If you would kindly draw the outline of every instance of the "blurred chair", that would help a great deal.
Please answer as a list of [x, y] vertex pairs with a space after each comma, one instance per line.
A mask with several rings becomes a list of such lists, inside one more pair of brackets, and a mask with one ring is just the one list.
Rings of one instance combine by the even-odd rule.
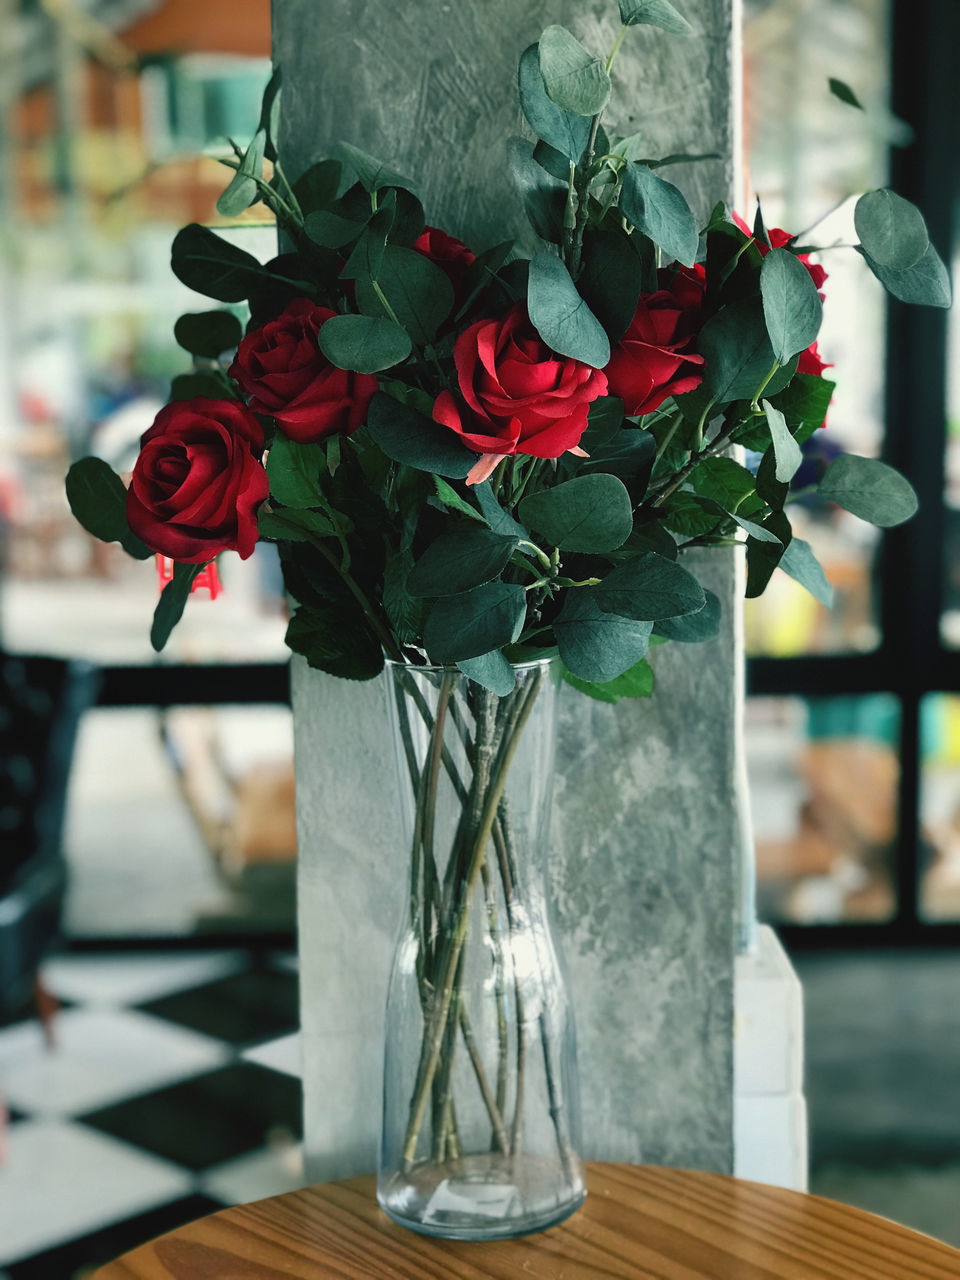
[[81, 662], [0, 653], [0, 1022], [26, 1007], [32, 993], [49, 1039], [54, 1005], [36, 978], [42, 958], [58, 938], [67, 874], [62, 845], [62, 832], [70, 766], [79, 718], [95, 699], [98, 685], [97, 668]]

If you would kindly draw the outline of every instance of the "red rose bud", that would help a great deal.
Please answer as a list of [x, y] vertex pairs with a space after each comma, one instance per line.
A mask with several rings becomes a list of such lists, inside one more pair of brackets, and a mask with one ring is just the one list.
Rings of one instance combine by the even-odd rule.
[[350, 433], [363, 423], [369, 403], [379, 386], [376, 377], [339, 369], [328, 361], [318, 347], [318, 335], [323, 324], [337, 314], [304, 298], [292, 301], [278, 317], [243, 338], [229, 372], [249, 398], [249, 407], [253, 412], [271, 416], [286, 436], [300, 443], [316, 442], [335, 432]]
[[476, 255], [461, 241], [438, 228], [426, 226], [412, 247], [447, 273], [453, 287], [455, 301], [454, 310], [458, 309], [465, 299], [467, 272], [476, 259]]
[[607, 392], [606, 374], [582, 362], [557, 354], [548, 348], [530, 322], [524, 303], [517, 303], [501, 318], [479, 320], [461, 334], [455, 343], [454, 355], [462, 404], [447, 390], [438, 395], [433, 411], [434, 419], [457, 433], [471, 450], [500, 457], [521, 454], [550, 459], [576, 447], [586, 427], [589, 403]]
[[127, 517], [130, 528], [153, 551], [185, 564], [207, 561], [223, 550], [236, 550], [244, 560], [251, 555], [257, 540], [257, 509], [269, 494], [269, 481], [260, 460], [264, 445], [263, 430], [253, 413], [238, 401], [199, 397], [166, 405], [144, 436], [127, 495]]
[[655, 293], [641, 296], [635, 315], [621, 341], [613, 351], [606, 369], [609, 393], [622, 399], [627, 415], [641, 415], [656, 409], [665, 399], [695, 389], [702, 380], [703, 357], [693, 352], [703, 298], [705, 274], [701, 265], [662, 270], [658, 274], [658, 282], [662, 287]]

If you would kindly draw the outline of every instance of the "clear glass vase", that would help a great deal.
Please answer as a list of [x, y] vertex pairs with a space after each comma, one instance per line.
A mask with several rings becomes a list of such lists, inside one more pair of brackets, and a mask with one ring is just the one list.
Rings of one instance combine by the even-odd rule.
[[574, 1022], [560, 958], [549, 925], [542, 867], [550, 825], [557, 688], [547, 661], [517, 666], [513, 690], [499, 697], [454, 669], [388, 664], [389, 697], [404, 799], [398, 835], [410, 849], [409, 908], [395, 951], [387, 1001], [383, 1120], [378, 1187], [379, 1204], [395, 1221], [426, 1234], [473, 1241], [506, 1238], [544, 1229], [569, 1216], [582, 1202], [586, 1191], [579, 1157], [580, 1125]]

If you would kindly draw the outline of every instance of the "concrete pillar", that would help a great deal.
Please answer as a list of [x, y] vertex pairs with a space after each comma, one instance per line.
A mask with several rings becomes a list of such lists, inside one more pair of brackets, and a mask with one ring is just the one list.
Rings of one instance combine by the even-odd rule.
[[[578, 1012], [587, 1158], [665, 1163], [729, 1171], [733, 1169], [733, 971], [736, 865], [741, 832], [735, 799], [736, 640], [735, 565], [728, 552], [711, 552], [699, 567], [725, 607], [721, 636], [707, 646], [666, 646], [654, 654], [658, 687], [652, 701], [609, 707], [565, 690], [562, 700], [553, 872], [555, 911]], [[370, 0], [273, 0], [274, 56], [285, 74], [281, 152], [287, 172], [295, 176], [342, 138], [376, 154], [417, 181], [429, 220], [480, 248], [524, 230], [513, 193], [502, 157], [504, 137], [522, 131], [514, 81], [519, 54], [551, 22], [563, 22], [596, 50], [609, 49], [619, 27], [615, 0], [458, 0], [425, 0], [388, 7]], [[295, 659], [294, 682], [300, 848], [299, 889], [306, 1141], [312, 1176], [327, 1179], [373, 1168], [378, 1130], [382, 1012], [390, 952], [403, 905], [405, 854], [394, 841], [394, 769], [383, 735], [383, 689], [319, 676]], [[722, 159], [672, 170], [701, 215], [733, 190], [733, 0], [681, 1], [697, 31], [684, 41], [646, 27], [632, 30], [616, 63], [610, 127], [622, 133], [644, 131], [652, 157], [678, 151], [716, 151]]]

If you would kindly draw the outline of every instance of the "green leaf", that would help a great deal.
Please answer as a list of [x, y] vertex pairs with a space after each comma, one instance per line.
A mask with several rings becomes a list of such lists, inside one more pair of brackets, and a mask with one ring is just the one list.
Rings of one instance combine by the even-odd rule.
[[405, 330], [389, 319], [364, 315], [338, 315], [330, 318], [321, 326], [318, 339], [320, 350], [337, 367], [366, 374], [370, 374], [393, 367], [407, 358], [411, 350], [411, 341]]
[[565, 668], [561, 672], [563, 679], [574, 688], [599, 701], [615, 704], [625, 697], [632, 698], [644, 698], [652, 696], [654, 685], [654, 673], [646, 659], [641, 659], [638, 663], [616, 678], [605, 683], [598, 683], [581, 679]]
[[582, 447], [590, 452], [609, 443], [624, 424], [624, 406], [622, 400], [613, 396], [602, 396], [590, 403], [588, 413], [588, 427], [581, 440]]
[[538, 236], [553, 243], [560, 243], [567, 192], [566, 185], [559, 182], [534, 160], [532, 144], [521, 138], [509, 138], [506, 145], [507, 158], [513, 180], [521, 197], [528, 220]]
[[477, 657], [458, 661], [457, 666], [468, 678], [502, 697], [512, 692], [516, 682], [516, 671], [499, 649]]
[[305, 218], [304, 231], [308, 239], [324, 248], [340, 248], [355, 240], [361, 234], [369, 219], [360, 222], [343, 217], [336, 213], [323, 209], [311, 213]]
[[669, 260], [692, 266], [696, 260], [699, 244], [699, 234], [695, 218], [686, 200], [678, 188], [658, 176], [646, 166], [633, 162], [624, 169], [620, 203], [621, 211], [630, 222], [662, 249]]
[[408, 579], [413, 566], [413, 557], [409, 548], [402, 548], [387, 555], [384, 569], [383, 604], [385, 613], [400, 643], [408, 645], [419, 644], [426, 612], [425, 602], [413, 596], [408, 589]]
[[238, 216], [259, 199], [260, 191], [257, 179], [262, 179], [262, 169], [267, 137], [265, 129], [261, 128], [257, 132], [246, 151], [230, 183], [218, 199], [216, 204], [217, 212], [226, 217]]
[[832, 608], [834, 597], [834, 591], [812, 549], [806, 541], [794, 537], [780, 559], [779, 567], [808, 591], [821, 603], [828, 608]]
[[129, 533], [126, 514], [126, 490], [120, 478], [103, 459], [90, 456], [75, 462], [68, 470], [65, 482], [67, 499], [74, 517], [88, 533], [105, 542], [122, 541]]
[[588, 589], [601, 611], [648, 622], [698, 612], [705, 605], [705, 594], [697, 579], [679, 564], [652, 552], [625, 562], [610, 572], [598, 586]]
[[551, 253], [540, 253], [530, 262], [528, 292], [528, 309], [531, 321], [548, 347], [554, 351], [599, 369], [604, 368], [610, 360], [610, 344], [603, 327], [578, 292], [563, 262]]
[[687, 537], [696, 537], [712, 532], [723, 518], [723, 514], [715, 502], [692, 492], [681, 490], [672, 494], [661, 506], [661, 519], [664, 526], [672, 532]]
[[720, 600], [712, 591], [705, 590], [706, 601], [703, 608], [695, 613], [659, 620], [654, 625], [654, 634], [680, 643], [702, 643], [713, 639], [718, 635], [722, 612]]
[[822, 303], [810, 273], [794, 254], [782, 247], [769, 251], [763, 261], [760, 276], [760, 284], [764, 316], [773, 351], [779, 364], [784, 365], [795, 355], [809, 347], [816, 339], [822, 319]]
[[384, 667], [381, 644], [359, 615], [355, 616], [339, 605], [321, 609], [300, 605], [287, 627], [285, 642], [292, 651], [305, 657], [311, 667], [341, 678], [360, 680], [373, 679]]
[[239, 390], [222, 369], [210, 369], [176, 376], [172, 381], [169, 399], [173, 401], [189, 400], [199, 396], [215, 400], [228, 398], [239, 399]]
[[706, 459], [699, 463], [690, 476], [690, 481], [696, 493], [702, 497], [715, 501], [724, 512], [736, 511], [756, 488], [755, 478], [748, 469], [731, 458], [720, 456]]
[[434, 475], [433, 480], [438, 499], [446, 506], [478, 522], [487, 523], [484, 516], [472, 505], [467, 501], [450, 485], [438, 475]]
[[240, 322], [232, 312], [215, 310], [199, 313], [190, 313], [180, 316], [174, 325], [174, 337], [179, 345], [193, 355], [216, 360], [222, 353], [237, 347], [242, 338], [243, 330]]
[[578, 476], [549, 489], [527, 495], [519, 504], [518, 513], [524, 524], [539, 531], [550, 543], [564, 551], [603, 552], [612, 550], [622, 545], [632, 530], [632, 505], [626, 487], [616, 476], [605, 474]]
[[[400, 324], [415, 344], [421, 347], [431, 342], [440, 326], [450, 314], [454, 300], [453, 287], [447, 274], [428, 258], [409, 248], [387, 244], [376, 280]], [[371, 281], [361, 276], [356, 283], [357, 306], [367, 315], [379, 317], [388, 314]]]
[[914, 516], [918, 506], [917, 496], [909, 482], [896, 470], [881, 461], [850, 454], [842, 454], [828, 467], [818, 487], [818, 494], [823, 500], [835, 503], [863, 520], [883, 528], [895, 527]]
[[775, 479], [783, 484], [789, 482], [797, 472], [803, 460], [802, 450], [790, 432], [783, 414], [768, 401], [764, 399], [761, 403], [764, 411], [771, 436], [775, 459]]
[[450, 430], [382, 392], [375, 395], [368, 410], [367, 429], [375, 444], [392, 460], [417, 469], [456, 479], [464, 479], [476, 461], [476, 455], [467, 450]]
[[150, 635], [151, 644], [156, 653], [162, 651], [172, 631], [182, 616], [194, 580], [206, 565], [202, 564], [185, 564], [174, 562], [172, 579], [165, 586], [155, 609]]
[[854, 215], [855, 228], [862, 247], [873, 261], [887, 269], [905, 270], [916, 265], [927, 251], [930, 241], [923, 215], [914, 205], [887, 188], [866, 192], [857, 202]]
[[355, 280], [364, 276], [376, 278], [380, 273], [388, 235], [393, 227], [397, 208], [396, 189], [389, 189], [377, 211], [371, 216], [339, 273], [342, 279]]
[[776, 533], [765, 527], [764, 523], [758, 523], [745, 518], [735, 513], [730, 513], [733, 520], [741, 529], [748, 533], [749, 537], [759, 542], [782, 545], [782, 540]]
[[619, 616], [603, 611], [585, 588], [569, 588], [565, 593], [562, 607], [553, 624], [561, 659], [569, 672], [580, 679], [594, 683], [606, 684], [633, 668], [648, 652], [652, 623]]
[[724, 307], [705, 324], [698, 339], [698, 350], [705, 360], [703, 381], [700, 390], [713, 398], [718, 405], [737, 400], [752, 398], [775, 361], [761, 306], [756, 298], [747, 298]]
[[301, 444], [278, 433], [272, 442], [267, 458], [266, 469], [270, 484], [270, 496], [285, 506], [297, 510], [307, 509], [319, 505], [319, 477], [324, 464], [323, 453], [320, 445], [313, 443]]
[[616, 476], [629, 485], [633, 502], [638, 501], [648, 483], [656, 452], [656, 441], [650, 431], [629, 426], [617, 432], [607, 444], [592, 449], [580, 442], [591, 456], [580, 463], [580, 474], [588, 475], [597, 470]]
[[[772, 403], [781, 411], [800, 444], [823, 424], [835, 386], [835, 382], [813, 375], [797, 374], [786, 389], [775, 396], [770, 397]], [[752, 448], [764, 448], [762, 444], [747, 444]]]
[[327, 208], [335, 200], [341, 177], [341, 166], [338, 160], [324, 159], [309, 167], [293, 184], [293, 192], [303, 212], [307, 217], [315, 211]]
[[457, 595], [497, 578], [506, 566], [518, 542], [517, 536], [497, 534], [488, 529], [471, 525], [455, 528], [443, 534], [429, 545], [412, 570], [407, 583], [411, 595], [421, 597], [437, 597]]
[[511, 535], [524, 540], [529, 536], [527, 529], [502, 508], [493, 494], [489, 480], [473, 487], [473, 492], [477, 499], [486, 522], [494, 532], [504, 535]]
[[829, 89], [833, 95], [846, 104], [863, 111], [864, 109], [854, 92], [846, 83], [831, 76], [828, 80]]
[[278, 138], [282, 75], [281, 67], [276, 66], [264, 91], [258, 128], [264, 130], [266, 137], [265, 157], [272, 163], [276, 160], [276, 143]]
[[578, 291], [602, 325], [611, 344], [618, 343], [634, 316], [641, 291], [643, 266], [631, 238], [622, 230], [592, 229], [585, 232], [583, 240], [583, 266], [578, 282]]
[[861, 246], [856, 246], [875, 276], [893, 296], [906, 303], [948, 308], [952, 300], [952, 288], [949, 274], [935, 247], [931, 242], [922, 258], [911, 267], [904, 269], [889, 268], [875, 261]]
[[258, 261], [251, 255], [224, 240], [205, 227], [195, 223], [183, 228], [175, 237], [172, 246], [171, 266], [174, 273], [180, 281], [195, 291], [224, 302], [238, 302], [246, 299], [268, 274]]
[[424, 630], [424, 645], [433, 662], [444, 665], [478, 657], [516, 641], [521, 633], [526, 610], [526, 594], [522, 586], [500, 582], [489, 582], [461, 595], [444, 597], [435, 603], [427, 619]]
[[538, 47], [534, 44], [526, 49], [520, 59], [518, 78], [521, 108], [531, 128], [538, 137], [561, 153], [571, 162], [578, 164], [585, 150], [590, 130], [590, 121], [585, 117], [565, 111], [548, 97], [540, 67]]
[[689, 35], [692, 29], [689, 23], [668, 0], [619, 0], [619, 5], [621, 20], [624, 25], [652, 25], [674, 35]]
[[746, 598], [755, 598], [761, 595], [782, 558], [792, 539], [792, 531], [789, 520], [782, 511], [774, 511], [764, 519], [762, 527], [778, 541], [763, 541], [748, 536], [746, 547], [747, 571]]
[[550, 99], [562, 109], [581, 116], [592, 117], [602, 110], [610, 96], [611, 83], [600, 58], [589, 53], [577, 39], [564, 27], [553, 24], [542, 33], [539, 43], [539, 65], [545, 88]]
[[258, 513], [258, 530], [261, 537], [281, 541], [312, 542], [314, 538], [333, 536], [335, 531], [329, 519], [319, 511], [286, 507], [278, 511], [261, 506]]
[[353, 169], [359, 181], [366, 191], [373, 193], [384, 187], [400, 187], [416, 195], [416, 186], [408, 179], [397, 171], [389, 167], [359, 148], [345, 142], [337, 144], [336, 150], [344, 163]]

